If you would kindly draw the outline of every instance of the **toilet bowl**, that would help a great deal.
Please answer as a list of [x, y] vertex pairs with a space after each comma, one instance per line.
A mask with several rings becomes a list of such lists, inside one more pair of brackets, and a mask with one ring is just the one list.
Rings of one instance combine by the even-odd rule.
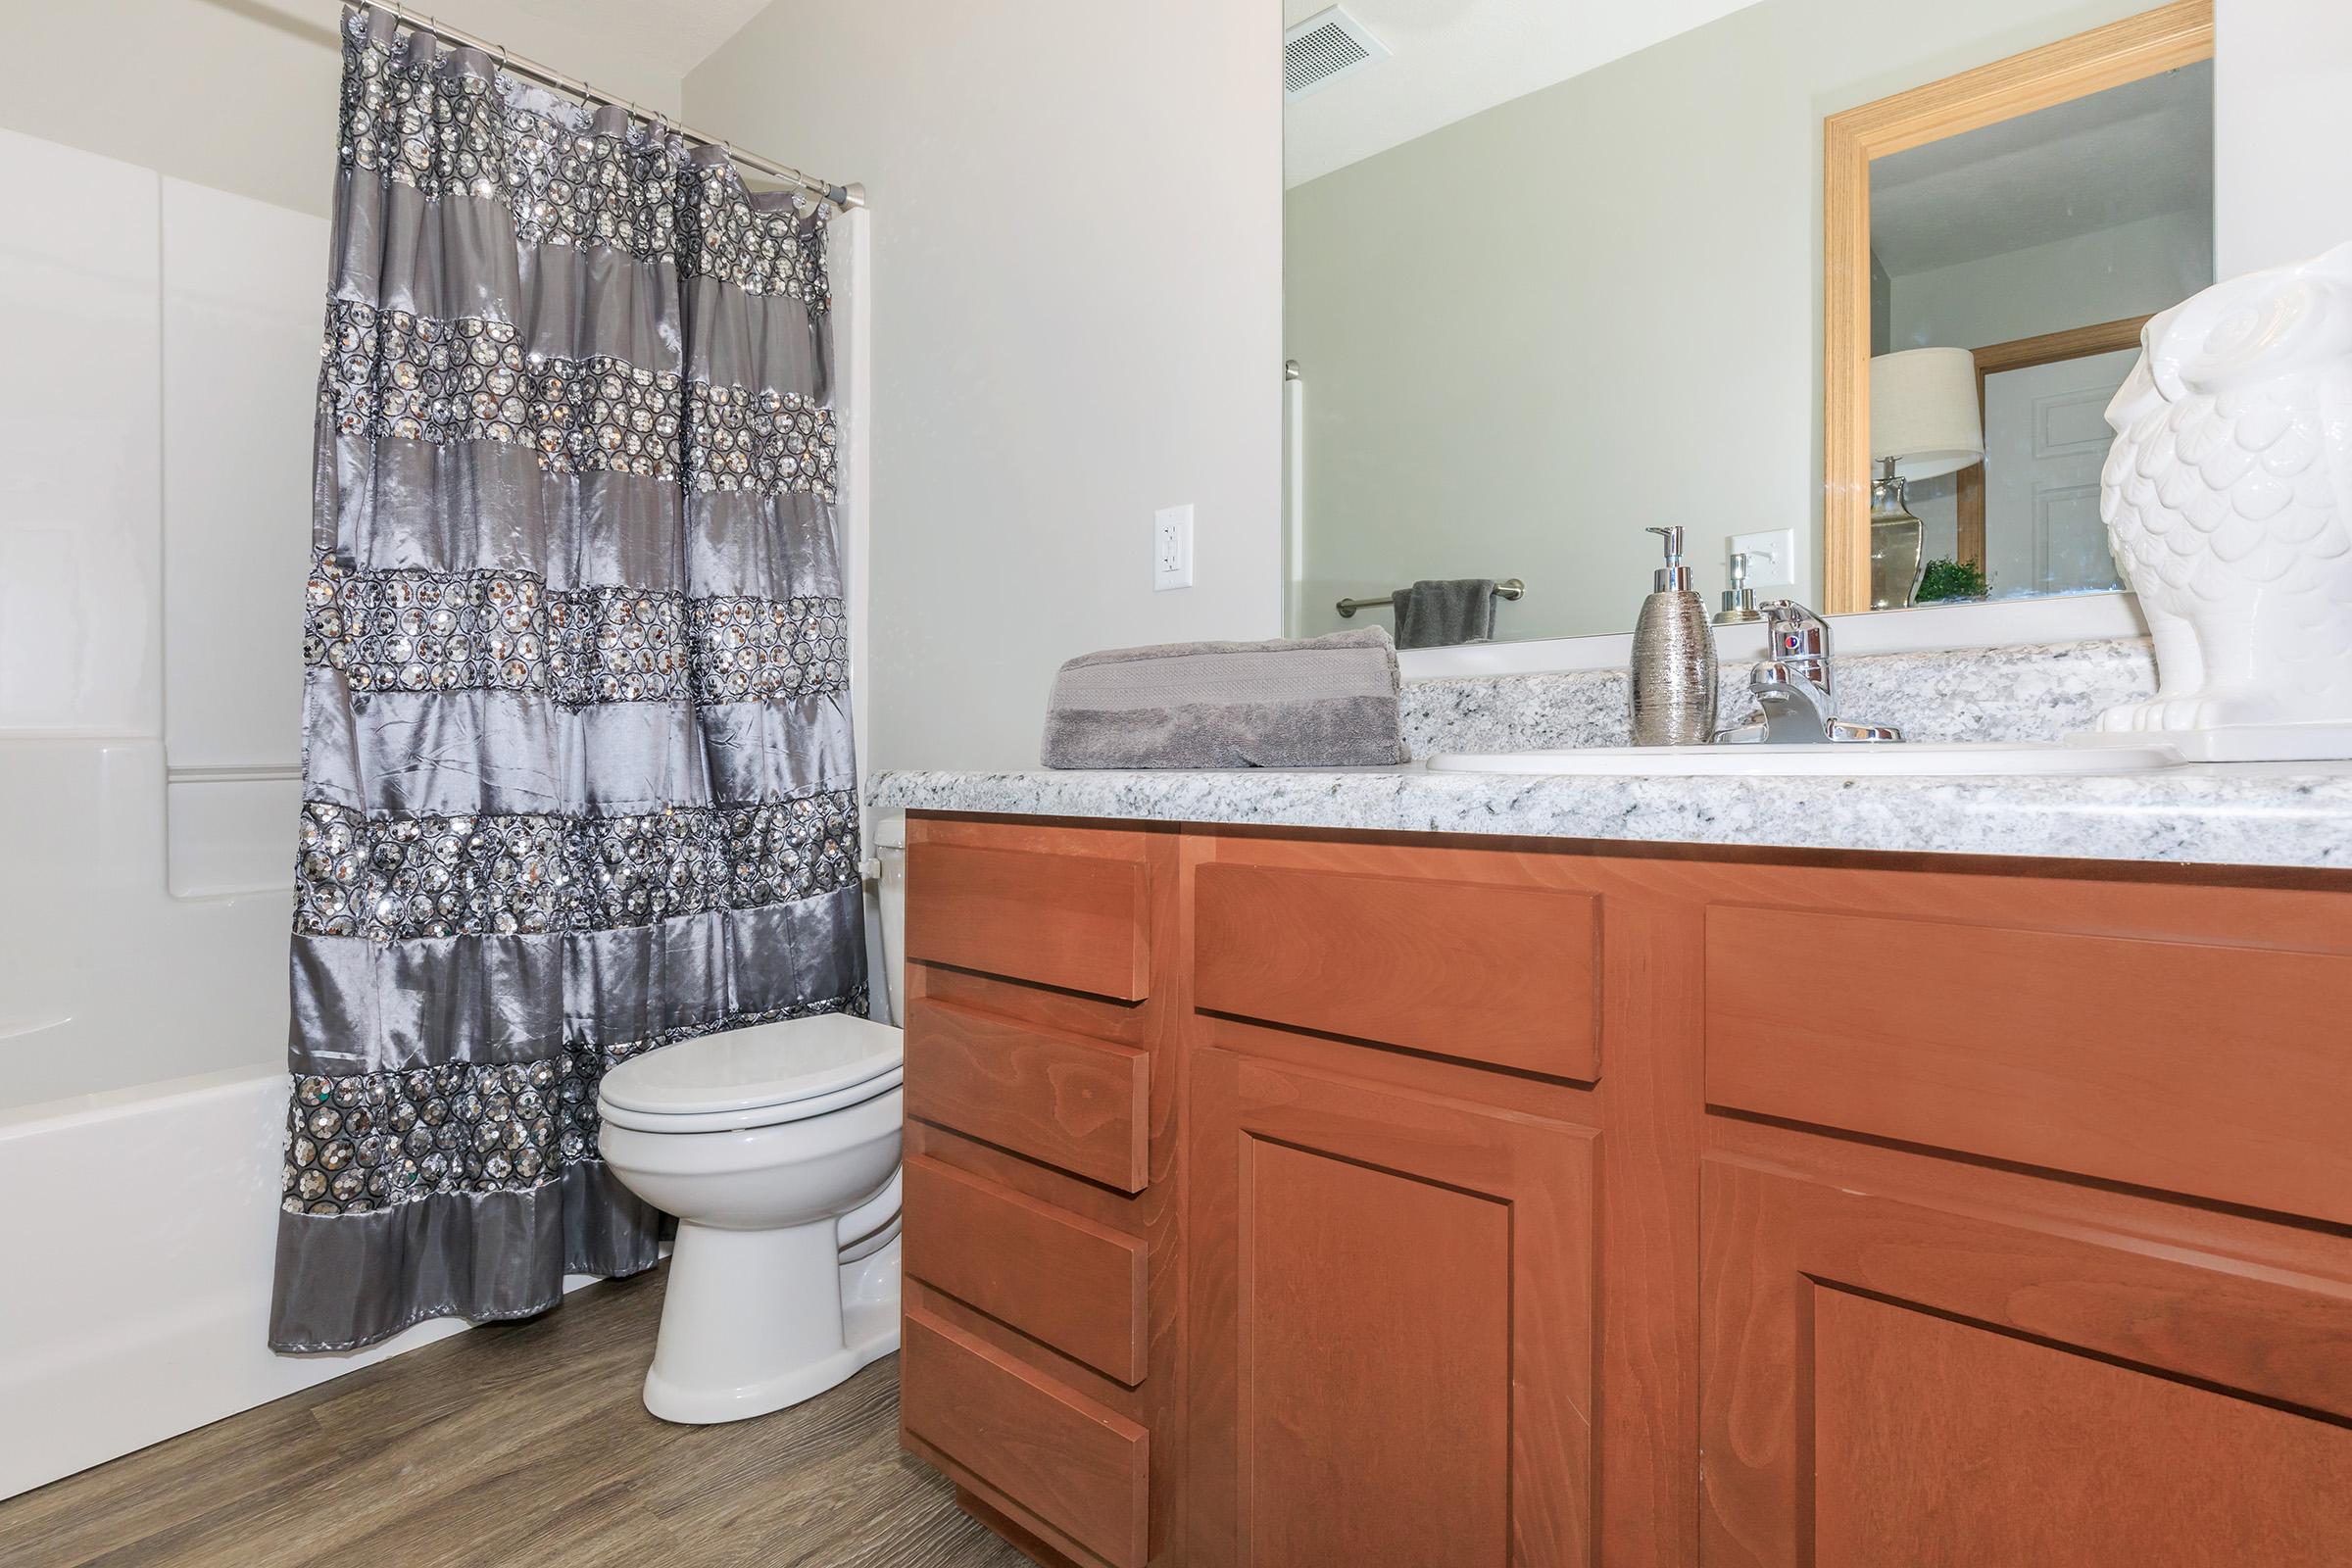
[[662, 1420], [705, 1425], [768, 1413], [819, 1394], [898, 1346], [897, 1197], [903, 1109], [899, 1030], [848, 1014], [827, 1014], [706, 1035], [625, 1061], [605, 1076], [599, 1097], [601, 1154], [621, 1185], [678, 1220], [656, 1348], [643, 1392], [647, 1408]]

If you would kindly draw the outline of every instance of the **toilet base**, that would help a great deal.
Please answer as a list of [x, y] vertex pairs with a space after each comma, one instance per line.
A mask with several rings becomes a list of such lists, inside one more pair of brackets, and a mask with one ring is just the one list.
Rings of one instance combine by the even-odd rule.
[[[819, 1395], [900, 1347], [898, 1240], [859, 1260], [842, 1263], [836, 1227], [830, 1219], [812, 1225], [761, 1231], [724, 1230], [680, 1222], [670, 1263], [654, 1360], [644, 1382], [644, 1403], [657, 1418], [679, 1424], [718, 1424], [771, 1413]], [[839, 1288], [809, 1292], [811, 1277]]]
[[843, 1262], [841, 1270], [845, 1340], [859, 1368], [900, 1349], [902, 1318], [901, 1282], [901, 1251], [894, 1218], [887, 1244], [860, 1260]]

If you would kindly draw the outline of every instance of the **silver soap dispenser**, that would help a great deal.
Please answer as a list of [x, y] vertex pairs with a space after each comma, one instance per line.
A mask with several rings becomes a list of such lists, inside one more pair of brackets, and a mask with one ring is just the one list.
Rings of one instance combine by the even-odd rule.
[[1632, 738], [1636, 746], [1691, 745], [1708, 743], [1715, 730], [1718, 668], [1717, 654], [1705, 606], [1684, 562], [1684, 529], [1679, 526], [1647, 528], [1664, 539], [1666, 564], [1653, 573], [1654, 590], [1642, 603], [1634, 633], [1631, 675]]

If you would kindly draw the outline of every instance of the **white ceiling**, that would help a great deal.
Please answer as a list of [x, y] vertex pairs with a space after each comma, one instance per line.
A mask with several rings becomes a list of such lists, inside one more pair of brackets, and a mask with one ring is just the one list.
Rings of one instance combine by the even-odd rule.
[[2006, 253], [2169, 213], [2211, 212], [2214, 194], [2212, 66], [2208, 61], [1875, 161], [1871, 169], [1872, 247], [1887, 273], [1897, 276]]
[[[1286, 184], [1293, 186], [1741, 9], [1754, 0], [1343, 0], [1346, 10], [1394, 52], [1391, 57], [1286, 106]], [[1331, 0], [1283, 0], [1286, 28], [1326, 8]]]

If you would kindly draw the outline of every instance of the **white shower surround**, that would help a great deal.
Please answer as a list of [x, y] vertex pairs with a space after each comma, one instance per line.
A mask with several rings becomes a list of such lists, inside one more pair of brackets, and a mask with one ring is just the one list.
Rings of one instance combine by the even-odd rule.
[[[287, 832], [300, 799], [298, 602], [308, 561], [310, 450], [325, 220], [36, 138], [0, 130], [0, 185], [27, 242], [0, 266], [0, 311], [23, 327], [11, 346], [47, 401], [23, 411], [49, 463], [0, 479], [0, 606], [16, 612], [36, 591], [51, 615], [0, 617], [0, 855], [14, 898], [0, 902], [0, 1194], [47, 1196], [0, 1205], [0, 1255], [30, 1262], [27, 1280], [0, 1298], [0, 1498], [462, 1331], [460, 1320], [430, 1321], [362, 1352], [276, 1356], [265, 1347], [281, 1173], [291, 867]], [[855, 212], [830, 224], [846, 469], [840, 508], [855, 672], [867, 663], [870, 218]], [[105, 419], [75, 417], [74, 373], [103, 380]], [[854, 684], [854, 723], [864, 733], [866, 682]]]

